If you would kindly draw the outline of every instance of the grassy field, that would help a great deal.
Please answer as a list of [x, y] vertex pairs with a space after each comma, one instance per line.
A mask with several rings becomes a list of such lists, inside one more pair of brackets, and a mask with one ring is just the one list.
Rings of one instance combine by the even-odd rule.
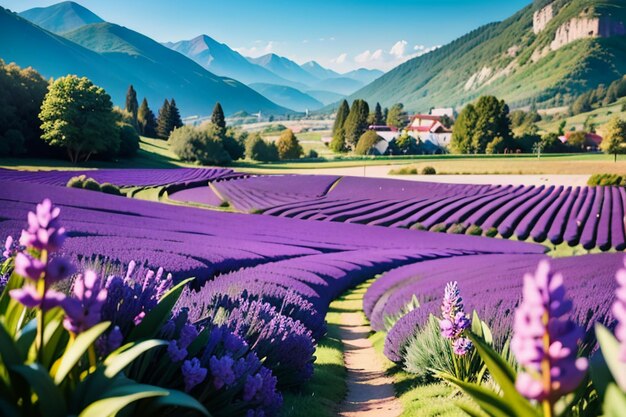
[[580, 114], [562, 119], [556, 119], [551, 121], [539, 122], [538, 125], [540, 132], [557, 132], [560, 124], [564, 120], [566, 121], [565, 130], [566, 131], [573, 129], [578, 130], [582, 130], [584, 125], [587, 120], [595, 125], [596, 129], [600, 131], [602, 130], [602, 126], [609, 121], [612, 117], [617, 116], [623, 119], [626, 119], [626, 111], [622, 111], [623, 106], [626, 105], [626, 97], [609, 106], [596, 109], [590, 112]]

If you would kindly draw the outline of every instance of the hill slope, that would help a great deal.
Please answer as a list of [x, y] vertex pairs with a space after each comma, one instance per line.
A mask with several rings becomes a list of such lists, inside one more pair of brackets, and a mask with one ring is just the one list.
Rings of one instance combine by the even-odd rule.
[[[354, 94], [350, 98], [364, 98], [371, 102], [379, 101], [384, 107], [402, 101], [409, 110], [424, 111], [431, 107], [460, 106], [484, 94], [493, 94], [505, 99], [514, 107], [534, 103], [541, 107], [556, 106], [569, 103], [579, 94], [602, 83], [606, 84], [626, 73], [626, 6], [622, 0], [557, 0], [553, 2], [538, 0], [503, 22], [485, 25], [439, 49], [408, 61], [382, 76]], [[538, 18], [534, 25], [532, 18], [536, 11]]]
[[297, 111], [314, 110], [322, 108], [324, 104], [313, 97], [296, 89], [287, 86], [261, 83], [252, 83], [250, 87], [274, 102], [280, 105]]
[[232, 79], [218, 77], [184, 56], [137, 32], [111, 23], [100, 23], [84, 26], [63, 36], [80, 45], [97, 52], [133, 76], [129, 83], [137, 81], [150, 86], [150, 92], [137, 90], [140, 97], [146, 95], [153, 106], [159, 105], [167, 97], [174, 97], [184, 115], [196, 114], [203, 115], [209, 114], [216, 101], [220, 101], [226, 113], [233, 113], [240, 110], [251, 112], [263, 111], [265, 113], [283, 113], [287, 111], [246, 86]]
[[320, 81], [319, 79], [302, 68], [296, 63], [286, 58], [271, 53], [257, 58], [248, 58], [249, 61], [267, 69], [284, 79], [305, 85], [306, 86], [311, 86]]
[[88, 24], [105, 22], [105, 21], [89, 10], [74, 2], [67, 1], [47, 7], [40, 7], [27, 10], [23, 12], [19, 13], [20, 16], [53, 33], [59, 34], [73, 30]]
[[206, 35], [201, 35], [193, 39], [176, 42], [168, 42], [163, 45], [190, 58], [208, 70], [215, 74], [235, 79], [247, 84], [254, 83], [268, 83], [288, 85], [290, 82], [278, 76], [272, 72], [258, 65], [252, 63], [236, 51], [232, 50], [228, 45], [221, 43]]

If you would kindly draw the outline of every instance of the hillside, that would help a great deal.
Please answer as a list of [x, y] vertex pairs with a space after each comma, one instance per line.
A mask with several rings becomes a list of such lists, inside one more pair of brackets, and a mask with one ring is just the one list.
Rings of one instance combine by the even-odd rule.
[[139, 96], [146, 95], [150, 103], [155, 107], [168, 97], [174, 97], [183, 115], [204, 115], [209, 114], [216, 101], [220, 101], [227, 114], [242, 110], [250, 112], [281, 113], [289, 112], [267, 99], [248, 87], [232, 79], [218, 77], [184, 56], [137, 32], [111, 23], [99, 23], [85, 26], [63, 35], [68, 39], [103, 56], [125, 70], [129, 75], [128, 83], [149, 85], [148, 91], [137, 88]]
[[212, 38], [206, 35], [201, 35], [193, 39], [176, 42], [168, 42], [163, 45], [190, 58], [211, 72], [218, 75], [235, 79], [246, 84], [257, 83], [267, 83], [287, 85], [291, 84], [291, 82], [280, 77], [265, 68], [252, 63], [240, 54], [232, 49], [228, 45], [219, 42]]
[[59, 34], [73, 30], [88, 24], [105, 22], [105, 21], [89, 10], [74, 2], [67, 1], [47, 7], [40, 7], [27, 10], [23, 12], [19, 13], [20, 16], [53, 33]]
[[322, 108], [325, 104], [310, 95], [293, 88], [287, 86], [261, 83], [254, 83], [249, 86], [272, 101], [284, 107], [302, 112], [306, 110], [316, 110]]
[[539, 107], [559, 106], [570, 103], [580, 93], [604, 83], [608, 84], [626, 72], [626, 6], [622, 0], [557, 0], [553, 2], [540, 0], [526, 7], [503, 22], [485, 25], [434, 51], [408, 61], [392, 70], [352, 95], [351, 99], [359, 98], [389, 106], [396, 102], [403, 102], [410, 111], [425, 111], [432, 107], [461, 106], [484, 94], [493, 94], [506, 100], [514, 107], [534, 103]]
[[[319, 79], [305, 70], [296, 63], [286, 58], [272, 53], [256, 58], [247, 58], [252, 63], [258, 65], [271, 71], [277, 75], [287, 80], [306, 86], [311, 86], [320, 81]], [[302, 90], [304, 88], [296, 87]]]

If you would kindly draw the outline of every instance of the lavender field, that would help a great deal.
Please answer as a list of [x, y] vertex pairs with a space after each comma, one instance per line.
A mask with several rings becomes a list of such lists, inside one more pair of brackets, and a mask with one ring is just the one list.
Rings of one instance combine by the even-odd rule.
[[[517, 311], [527, 293], [528, 278], [542, 261], [550, 260], [551, 269], [561, 273], [571, 301], [562, 307], [578, 325], [581, 354], [587, 355], [598, 349], [594, 328], [600, 323], [610, 329], [620, 328], [618, 311], [611, 305], [620, 285], [614, 275], [624, 264], [624, 189], [616, 187], [574, 188], [453, 185], [327, 176], [251, 176], [224, 169], [176, 169], [25, 172], [0, 171], [0, 235], [14, 237], [7, 241], [0, 287], [6, 294], [15, 291], [9, 273], [28, 274], [37, 266], [28, 233], [41, 240], [57, 232], [62, 234], [51, 262], [66, 262], [68, 284], [58, 285], [59, 292], [85, 285], [74, 273], [94, 270], [95, 284], [106, 297], [104, 304], [83, 304], [97, 320], [108, 320], [116, 326], [98, 337], [96, 354], [105, 355], [136, 336], [133, 328], [162, 315], [152, 334], [168, 345], [127, 370], [127, 376], [145, 384], [180, 390], [215, 416], [289, 415], [294, 405], [319, 385], [329, 337], [335, 334], [338, 324], [327, 318], [337, 313], [332, 303], [351, 289], [372, 279], [360, 306], [373, 330], [384, 336], [384, 354], [398, 368], [422, 381], [439, 377], [456, 378], [449, 361], [461, 361], [469, 370], [479, 358], [466, 337], [465, 311], [475, 313], [489, 330], [485, 339], [497, 351], [509, 352]], [[176, 205], [63, 186], [77, 174], [124, 187], [164, 187]], [[451, 323], [454, 345], [430, 332], [433, 317], [442, 315], [441, 296], [452, 281], [460, 289]], [[548, 247], [531, 241], [575, 244], [611, 252], [551, 259]], [[45, 209], [63, 226], [46, 226]], [[463, 224], [462, 232], [435, 233], [438, 224], [441, 231]], [[419, 352], [439, 351], [438, 363]], [[233, 211], [210, 210], [228, 202]], [[471, 352], [471, 362], [456, 356], [460, 352]], [[162, 371], [150, 370], [149, 364], [161, 363]], [[177, 298], [171, 302], [165, 294], [176, 290]], [[34, 227], [49, 227], [46, 232], [29, 231]], [[478, 225], [486, 232], [468, 233]], [[43, 268], [44, 274], [53, 274], [53, 269]], [[198, 202], [202, 208], [183, 205]], [[51, 199], [54, 209], [42, 202]], [[465, 375], [472, 383], [482, 382]], [[497, 234], [485, 233], [495, 227]]]

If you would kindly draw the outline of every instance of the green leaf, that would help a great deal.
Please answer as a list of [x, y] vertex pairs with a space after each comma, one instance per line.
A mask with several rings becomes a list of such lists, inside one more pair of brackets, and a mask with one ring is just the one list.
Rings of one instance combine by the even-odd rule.
[[7, 311], [10, 302], [15, 300], [10, 297], [9, 292], [10, 290], [15, 289], [21, 288], [23, 286], [24, 278], [20, 276], [15, 273], [12, 273], [6, 285], [3, 290], [2, 294], [0, 297], [0, 311], [5, 312]]
[[173, 308], [178, 300], [186, 284], [195, 278], [190, 278], [181, 282], [168, 291], [151, 311], [147, 313], [139, 325], [134, 328], [126, 340], [130, 342], [145, 339], [150, 339], [155, 337], [160, 329], [170, 316]]
[[616, 338], [612, 335], [610, 331], [600, 324], [596, 324], [595, 329], [596, 336], [602, 352], [602, 355], [610, 371], [618, 386], [622, 387], [626, 387], [626, 363], [619, 360], [620, 352], [620, 345]]
[[0, 322], [0, 356], [2, 360], [6, 366], [12, 366], [22, 364], [22, 359], [12, 337], [10, 335], [5, 327], [4, 323]]
[[609, 384], [603, 404], [604, 417], [623, 417], [626, 409], [626, 395], [614, 384]]
[[477, 351], [485, 363], [492, 377], [502, 390], [504, 400], [512, 406], [522, 410], [526, 410], [528, 416], [535, 414], [535, 409], [517, 390], [515, 386], [515, 371], [509, 365], [496, 351], [469, 331], [468, 336], [473, 343]]
[[479, 411], [471, 407], [466, 404], [458, 402], [455, 402], [456, 406], [471, 417], [484, 417], [484, 413], [482, 413]]
[[205, 416], [210, 417], [210, 414], [207, 410], [198, 400], [187, 394], [176, 390], [171, 390], [167, 396], [158, 397], [150, 401], [150, 405], [146, 411], [145, 415], [157, 415], [159, 414], [153, 410], [163, 407], [180, 407], [197, 411]]
[[105, 369], [104, 371], [104, 375], [109, 378], [113, 378], [120, 372], [134, 361], [138, 357], [145, 352], [156, 347], [168, 344], [165, 341], [152, 339], [138, 343], [132, 343], [121, 347], [107, 356], [104, 362]]
[[114, 415], [125, 407], [132, 403], [143, 399], [168, 395], [168, 391], [147, 385], [133, 384], [118, 388], [112, 389], [105, 393], [104, 398], [96, 401], [87, 406], [79, 415], [79, 417], [106, 417]]
[[10, 369], [23, 377], [28, 383], [33, 392], [37, 395], [38, 401], [38, 405], [42, 415], [53, 417], [63, 417], [67, 415], [66, 405], [63, 393], [50, 377], [46, 369], [38, 364], [24, 365], [12, 366]]
[[71, 343], [61, 358], [59, 365], [54, 376], [54, 380], [56, 384], [60, 384], [80, 359], [94, 343], [97, 338], [110, 326], [110, 322], [102, 322], [77, 336], [73, 343]]
[[22, 328], [18, 334], [15, 344], [22, 358], [27, 358], [30, 350], [35, 340], [37, 331], [37, 324], [36, 320], [31, 320]]

